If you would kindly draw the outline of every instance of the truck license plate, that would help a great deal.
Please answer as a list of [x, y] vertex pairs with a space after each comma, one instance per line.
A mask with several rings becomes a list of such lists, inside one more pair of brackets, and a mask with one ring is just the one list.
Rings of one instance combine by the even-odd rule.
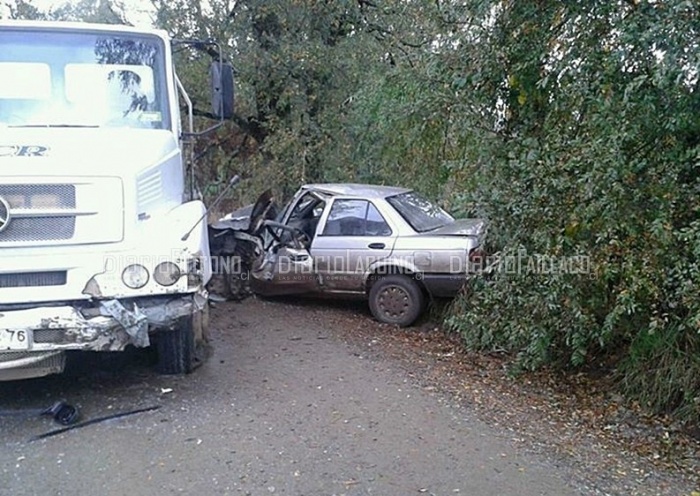
[[29, 348], [30, 340], [28, 331], [24, 330], [1, 329], [0, 332], [0, 350], [28, 350]]

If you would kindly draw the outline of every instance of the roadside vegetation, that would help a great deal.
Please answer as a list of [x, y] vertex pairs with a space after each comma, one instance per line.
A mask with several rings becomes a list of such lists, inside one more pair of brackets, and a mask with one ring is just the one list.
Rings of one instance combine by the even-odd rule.
[[[237, 72], [236, 118], [205, 145], [198, 175], [203, 194], [213, 198], [235, 172], [245, 177], [229, 201], [235, 206], [252, 200], [255, 193], [273, 184], [279, 197], [286, 197], [302, 182], [347, 181], [393, 184], [416, 188], [461, 216], [483, 216], [491, 222], [490, 249], [504, 260], [586, 260], [584, 270], [530, 270], [525, 262], [518, 270], [499, 270], [473, 279], [445, 315], [445, 326], [471, 350], [507, 352], [513, 356], [514, 370], [529, 371], [549, 367], [610, 373], [621, 392], [631, 401], [691, 425], [700, 423], [700, 22], [700, 4], [684, 0], [624, 0], [583, 2], [478, 0], [465, 1], [307, 0], [153, 0], [152, 21], [175, 36], [223, 40]], [[6, 16], [136, 22], [135, 13], [107, 0], [89, 0], [45, 12], [22, 0], [8, 0]], [[206, 58], [181, 62], [188, 88], [199, 87], [202, 93], [192, 95], [196, 106], [205, 113], [209, 83], [197, 80]]]

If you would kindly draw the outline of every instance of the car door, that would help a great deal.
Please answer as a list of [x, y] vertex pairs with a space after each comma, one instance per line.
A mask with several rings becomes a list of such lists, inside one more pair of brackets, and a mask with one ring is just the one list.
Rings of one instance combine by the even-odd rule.
[[364, 199], [335, 198], [327, 208], [328, 212], [322, 219], [311, 246], [311, 253], [322, 291], [363, 292], [365, 276], [373, 263], [391, 255], [396, 238], [396, 229], [392, 227], [372, 201]]
[[268, 296], [309, 293], [318, 290], [318, 282], [314, 262], [309, 252], [309, 244], [319, 218], [325, 206], [324, 198], [310, 191], [296, 196], [283, 215], [283, 222], [265, 229], [263, 245], [266, 249], [254, 266], [251, 275], [251, 287], [256, 293]]
[[275, 295], [298, 294], [314, 292], [318, 286], [313, 261], [307, 249], [302, 247], [280, 246], [278, 248], [264, 253], [260, 261], [254, 268], [251, 274], [251, 288], [256, 293], [270, 296]]

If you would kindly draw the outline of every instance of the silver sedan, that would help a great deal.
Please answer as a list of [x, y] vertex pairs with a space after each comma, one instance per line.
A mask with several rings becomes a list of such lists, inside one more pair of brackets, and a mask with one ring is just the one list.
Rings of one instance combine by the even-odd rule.
[[255, 242], [256, 247], [250, 267], [250, 282], [252, 290], [260, 295], [309, 294], [367, 298], [372, 313], [379, 321], [404, 326], [413, 324], [424, 310], [427, 297], [451, 297], [458, 293], [467, 276], [482, 259], [486, 223], [480, 219], [455, 219], [441, 208], [413, 191], [405, 188], [358, 184], [309, 184], [301, 187], [284, 209], [272, 219], [270, 214], [271, 196], [267, 191], [252, 209], [247, 210], [244, 224], [234, 213], [217, 226], [221, 230], [235, 225], [234, 231], [238, 231], [237, 239]]

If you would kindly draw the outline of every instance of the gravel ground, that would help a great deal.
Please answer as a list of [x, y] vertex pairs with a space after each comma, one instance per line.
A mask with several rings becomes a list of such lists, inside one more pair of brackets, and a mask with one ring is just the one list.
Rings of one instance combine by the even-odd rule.
[[[33, 442], [29, 439], [57, 427], [50, 419], [31, 416], [1, 416], [0, 495], [124, 494], [375, 495], [586, 495], [590, 494], [691, 495], [696, 487], [697, 447], [658, 420], [641, 419], [635, 409], [626, 409], [582, 379], [542, 377], [514, 380], [506, 376], [502, 357], [472, 357], [427, 322], [413, 330], [399, 330], [373, 322], [363, 303], [268, 301], [251, 298], [243, 302], [218, 304], [212, 312], [211, 353], [204, 365], [187, 377], [158, 376], [153, 372], [151, 355], [144, 350], [105, 356], [86, 356], [64, 375], [0, 385], [0, 411], [42, 407], [62, 398], [78, 406], [84, 420], [152, 406], [159, 409], [92, 425]], [[656, 453], [657, 441], [668, 449]]]

